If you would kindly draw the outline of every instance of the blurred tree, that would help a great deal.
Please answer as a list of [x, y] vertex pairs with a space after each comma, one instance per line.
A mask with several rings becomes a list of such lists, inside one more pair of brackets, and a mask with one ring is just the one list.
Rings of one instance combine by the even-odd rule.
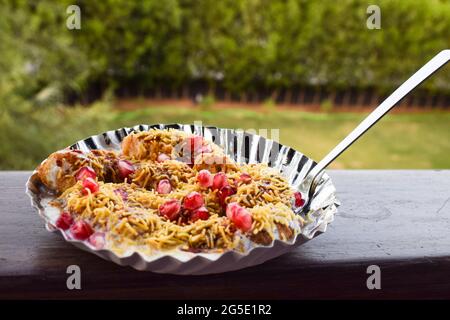
[[[74, 2], [81, 7], [81, 30], [67, 30], [65, 23], [67, 7], [73, 0], [31, 2], [22, 0], [0, 0], [0, 43], [2, 50], [0, 66], [4, 84], [21, 97], [40, 105], [53, 104], [74, 96], [78, 98], [89, 97], [92, 92], [102, 93], [119, 89], [132, 95], [138, 95], [167, 86], [178, 87], [198, 79], [207, 81], [212, 92], [217, 82], [230, 92], [240, 95], [269, 88], [273, 100], [283, 88], [288, 90], [300, 86], [318, 86], [327, 88], [331, 93], [350, 87], [358, 89], [375, 88], [382, 94], [401, 82], [428, 59], [441, 50], [450, 47], [450, 1], [436, 0], [374, 0], [342, 0], [338, 2], [305, 0], [167, 0], [125, 1], [115, 0], [93, 1], [80, 0]], [[442, 71], [423, 86], [431, 92], [450, 93], [450, 75]], [[369, 30], [366, 26], [368, 4], [380, 5], [381, 11], [381, 30]]]
[[65, 92], [72, 91], [81, 91], [86, 83], [89, 71], [86, 67], [85, 54], [76, 47], [65, 26], [65, 7], [63, 3], [57, 3], [46, 1], [31, 3], [27, 1], [10, 1], [0, 0], [1, 13], [0, 41], [2, 45], [2, 54], [0, 58], [0, 76], [4, 81], [13, 82], [8, 85], [18, 94], [24, 98], [33, 100], [39, 104], [53, 104], [60, 102]]
[[82, 50], [87, 54], [91, 68], [90, 80], [97, 83], [102, 87], [111, 87], [116, 88], [124, 84], [132, 84], [138, 92], [150, 87], [154, 87], [158, 81], [170, 80], [179, 83], [186, 80], [187, 76], [186, 60], [181, 37], [181, 13], [178, 2], [174, 0], [162, 1], [155, 0], [145, 1], [129, 1], [107, 0], [105, 1], [79, 1], [83, 17], [82, 32], [76, 33], [77, 42]]

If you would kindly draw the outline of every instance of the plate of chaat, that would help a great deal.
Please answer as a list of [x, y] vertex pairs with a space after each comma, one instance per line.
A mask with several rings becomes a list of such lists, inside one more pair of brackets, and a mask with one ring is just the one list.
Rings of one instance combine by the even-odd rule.
[[108, 260], [140, 270], [177, 274], [204, 274], [224, 272], [259, 264], [287, 252], [324, 231], [333, 218], [339, 205], [331, 179], [325, 173], [312, 200], [310, 212], [296, 215], [304, 202], [298, 188], [302, 180], [315, 163], [299, 152], [266, 138], [239, 130], [176, 124], [172, 125], [138, 125], [109, 131], [80, 141], [65, 149], [52, 153], [34, 171], [26, 186], [33, 205], [45, 221], [48, 230], [60, 233], [66, 241]]

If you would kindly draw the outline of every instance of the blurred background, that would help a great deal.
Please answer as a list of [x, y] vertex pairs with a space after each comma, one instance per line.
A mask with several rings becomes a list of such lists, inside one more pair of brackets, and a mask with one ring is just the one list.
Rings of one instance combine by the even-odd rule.
[[[50, 153], [87, 136], [124, 126], [158, 123], [191, 123], [199, 119], [207, 125], [248, 129], [279, 129], [281, 142], [295, 148], [316, 160], [320, 159], [394, 89], [439, 51], [450, 47], [450, 0], [342, 0], [338, 1], [290, 0], [172, 0], [126, 1], [113, 0], [93, 1], [22, 1], [0, 0], [0, 170], [32, 169]], [[448, 65], [419, 88], [333, 164], [333, 168], [450, 168], [450, 69]], [[381, 11], [379, 29], [367, 27], [372, 14], [367, 12], [369, 5], [377, 5]], [[77, 13], [67, 9], [71, 4], [79, 7], [79, 29], [68, 27]]]

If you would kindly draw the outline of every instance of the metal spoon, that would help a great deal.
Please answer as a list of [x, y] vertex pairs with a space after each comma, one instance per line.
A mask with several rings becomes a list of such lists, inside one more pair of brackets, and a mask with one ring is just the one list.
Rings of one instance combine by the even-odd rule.
[[309, 171], [299, 187], [299, 190], [302, 194], [303, 199], [305, 200], [304, 204], [301, 208], [297, 209], [297, 213], [308, 213], [310, 210], [311, 201], [320, 181], [324, 169], [378, 121], [389, 111], [403, 98], [421, 83], [443, 66], [450, 60], [450, 49], [441, 51], [415, 73], [399, 87], [373, 111], [348, 135], [333, 149], [315, 166]]

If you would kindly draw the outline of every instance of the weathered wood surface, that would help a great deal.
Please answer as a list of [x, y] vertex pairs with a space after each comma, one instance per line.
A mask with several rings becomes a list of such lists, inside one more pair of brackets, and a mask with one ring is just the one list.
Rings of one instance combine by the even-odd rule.
[[[59, 236], [47, 232], [24, 192], [25, 181], [31, 172], [0, 172], [0, 298], [119, 298], [200, 299], [204, 298], [235, 299], [360, 298], [450, 298], [450, 170], [438, 171], [374, 171], [330, 171], [342, 203], [338, 215], [326, 233], [298, 248], [293, 252], [258, 266], [231, 273], [205, 276], [180, 276], [164, 275], [136, 271], [127, 267], [121, 267], [80, 250], [65, 242]], [[82, 272], [82, 290], [68, 290], [66, 286], [66, 267], [73, 264], [79, 265]], [[381, 267], [381, 290], [368, 290], [366, 286], [367, 267], [373, 263]]]

